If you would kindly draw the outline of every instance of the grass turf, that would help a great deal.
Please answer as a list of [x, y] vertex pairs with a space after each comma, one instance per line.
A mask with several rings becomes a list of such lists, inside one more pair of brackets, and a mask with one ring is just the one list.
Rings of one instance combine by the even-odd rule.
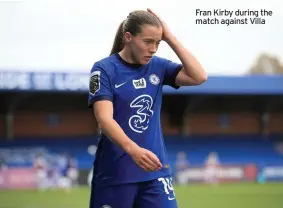
[[[179, 207], [180, 208], [260, 208], [283, 208], [283, 184], [277, 184], [230, 184], [220, 185], [217, 187], [213, 187], [202, 185], [175, 186], [175, 191]], [[84, 208], [88, 207], [90, 189], [87, 187], [74, 188], [69, 194], [61, 190], [52, 190], [41, 192], [34, 190], [0, 190], [0, 208]]]

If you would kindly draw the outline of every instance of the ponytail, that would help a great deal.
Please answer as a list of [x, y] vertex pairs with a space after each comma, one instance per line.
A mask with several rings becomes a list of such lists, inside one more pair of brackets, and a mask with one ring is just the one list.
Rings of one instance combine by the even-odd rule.
[[120, 52], [123, 48], [124, 46], [124, 42], [123, 38], [124, 34], [123, 27], [125, 19], [119, 26], [117, 31], [116, 34], [112, 48], [110, 55], [112, 55], [112, 54]]

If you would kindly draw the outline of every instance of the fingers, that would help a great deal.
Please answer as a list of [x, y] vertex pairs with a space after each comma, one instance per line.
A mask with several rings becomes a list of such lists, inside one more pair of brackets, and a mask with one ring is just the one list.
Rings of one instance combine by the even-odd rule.
[[156, 171], [160, 169], [158, 165], [159, 164], [157, 164], [148, 157], [148, 155], [144, 155], [143, 159], [142, 157], [143, 160], [142, 160], [146, 165], [147, 168], [151, 171]]
[[139, 164], [139, 166], [145, 170], [146, 171], [156, 171], [161, 169], [162, 165], [156, 155], [149, 151], [148, 151], [144, 153], [140, 159]]
[[143, 148], [139, 148], [139, 147], [134, 151], [132, 152], [131, 156], [138, 166], [139, 166], [146, 171], [156, 171], [161, 169], [162, 167], [162, 165], [158, 158], [155, 154], [150, 151]]
[[139, 166], [146, 171], [150, 172], [151, 171], [156, 171], [156, 169], [147, 162], [145, 160], [141, 160]]
[[147, 11], [153, 14], [153, 11], [149, 8], [147, 8]]
[[149, 8], [147, 8], [147, 11], [159, 18], [160, 17]]
[[153, 162], [155, 166], [157, 166], [158, 169], [162, 168], [162, 165], [160, 161], [157, 156], [153, 153], [149, 151], [148, 150], [148, 155], [149, 159]]

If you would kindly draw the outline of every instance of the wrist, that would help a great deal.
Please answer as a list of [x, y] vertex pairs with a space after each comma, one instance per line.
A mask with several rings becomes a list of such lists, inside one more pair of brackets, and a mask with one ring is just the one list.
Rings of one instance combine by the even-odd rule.
[[169, 33], [171, 34], [165, 36], [164, 38], [165, 42], [167, 42], [169, 45], [176, 40], [176, 38], [173, 34]]
[[127, 143], [124, 148], [125, 152], [131, 156], [133, 155], [136, 150], [136, 148], [140, 147], [135, 143], [136, 142], [131, 141]]

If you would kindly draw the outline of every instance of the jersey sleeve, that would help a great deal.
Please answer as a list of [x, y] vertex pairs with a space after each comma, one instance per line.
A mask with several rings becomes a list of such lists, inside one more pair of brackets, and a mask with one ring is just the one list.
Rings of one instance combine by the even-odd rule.
[[175, 82], [176, 77], [181, 69], [184, 67], [182, 66], [184, 65], [173, 62], [170, 60], [165, 59], [161, 59], [165, 68], [164, 74], [163, 85], [168, 85], [176, 89], [177, 89], [181, 86], [177, 86]]
[[97, 63], [95, 63], [92, 68], [90, 75], [89, 82], [89, 87], [88, 106], [90, 108], [92, 108], [94, 102], [101, 100], [107, 100], [112, 101], [113, 99], [113, 92], [111, 87], [111, 83], [109, 75], [108, 75], [102, 66]]

